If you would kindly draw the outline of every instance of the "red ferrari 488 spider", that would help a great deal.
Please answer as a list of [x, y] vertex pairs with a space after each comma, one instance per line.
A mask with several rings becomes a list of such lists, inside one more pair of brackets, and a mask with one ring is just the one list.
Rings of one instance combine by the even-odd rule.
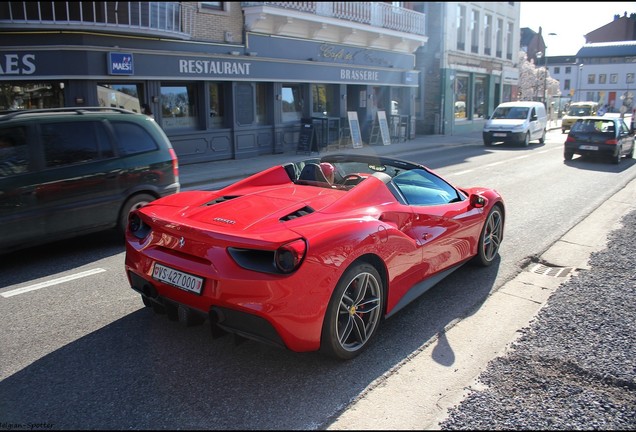
[[351, 359], [368, 345], [383, 319], [392, 315], [468, 260], [487, 267], [496, 259], [503, 236], [505, 211], [501, 195], [489, 188], [456, 188], [423, 165], [391, 158], [350, 154], [340, 154], [275, 166], [216, 191], [187, 191], [161, 198], [131, 213], [126, 236], [125, 270], [132, 288], [140, 293], [145, 305], [187, 324], [210, 322], [213, 336], [229, 333], [301, 352], [318, 350], [340, 359]]

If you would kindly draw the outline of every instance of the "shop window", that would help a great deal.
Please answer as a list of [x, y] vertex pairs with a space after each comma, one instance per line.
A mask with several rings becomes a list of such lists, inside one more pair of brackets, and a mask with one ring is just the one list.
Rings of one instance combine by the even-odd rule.
[[323, 84], [312, 84], [311, 88], [312, 90], [312, 116], [329, 116], [332, 112], [335, 106], [334, 97], [334, 86]]
[[262, 125], [265, 124], [269, 124], [268, 108], [270, 103], [270, 98], [267, 97], [268, 91], [268, 84], [264, 83], [256, 83], [256, 109], [257, 123]]
[[138, 113], [141, 112], [141, 105], [144, 103], [140, 101], [143, 87], [141, 84], [129, 83], [99, 83], [97, 86], [98, 104], [102, 107], [113, 107], [125, 109]]
[[302, 114], [302, 106], [303, 104], [301, 94], [301, 86], [292, 84], [284, 84], [282, 88], [282, 122], [293, 122], [300, 121]]
[[196, 110], [196, 84], [180, 85], [170, 85], [162, 84], [161, 89], [161, 101], [162, 123], [163, 129], [191, 128], [195, 128], [197, 115]]
[[209, 108], [210, 126], [213, 128], [220, 128], [224, 126], [224, 87], [223, 83], [209, 83]]
[[60, 82], [4, 82], [0, 83], [0, 110], [19, 110], [49, 108], [59, 108], [65, 106], [64, 93], [64, 83]]
[[483, 118], [488, 114], [488, 109], [486, 99], [486, 86], [484, 77], [476, 77], [474, 87], [473, 107], [473, 111], [474, 118]]
[[469, 81], [468, 76], [457, 76], [455, 80], [454, 87], [454, 104], [455, 120], [467, 120], [467, 106], [469, 106], [468, 102], [468, 83]]
[[254, 106], [254, 99], [255, 101], [253, 84], [246, 82], [244, 83], [237, 83], [235, 87], [236, 122], [242, 126], [254, 124], [255, 119]]

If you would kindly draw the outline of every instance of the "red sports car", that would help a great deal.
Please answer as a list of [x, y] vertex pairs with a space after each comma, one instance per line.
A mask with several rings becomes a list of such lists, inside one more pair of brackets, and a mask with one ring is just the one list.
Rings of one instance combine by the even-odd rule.
[[186, 191], [151, 202], [131, 214], [127, 231], [125, 268], [132, 288], [140, 293], [145, 305], [187, 324], [203, 323], [208, 318], [214, 336], [229, 332], [241, 337], [271, 343], [298, 352], [319, 350], [340, 359], [352, 359], [366, 347], [381, 323], [468, 260], [487, 267], [496, 259], [503, 236], [505, 212], [502, 197], [494, 190], [482, 187], [456, 188], [423, 165], [391, 158], [350, 154], [340, 154], [275, 166], [216, 191]]

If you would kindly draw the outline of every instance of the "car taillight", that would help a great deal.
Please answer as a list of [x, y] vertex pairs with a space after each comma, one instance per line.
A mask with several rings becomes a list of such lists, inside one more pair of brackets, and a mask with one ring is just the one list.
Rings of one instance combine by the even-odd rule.
[[574, 142], [576, 141], [574, 137], [571, 135], [569, 133], [566, 139], [566, 142]]
[[286, 244], [278, 248], [275, 254], [275, 262], [277, 269], [283, 273], [290, 273], [297, 269], [304, 257], [306, 252], [306, 244], [304, 240], [300, 239]]
[[609, 139], [605, 141], [605, 144], [616, 145], [618, 144], [618, 140], [616, 139]]
[[175, 150], [171, 148], [169, 150], [172, 160], [173, 174], [175, 178], [175, 182], [179, 180], [179, 168], [178, 161]]
[[128, 224], [128, 229], [131, 234], [137, 238], [141, 240], [147, 237], [151, 230], [149, 226], [145, 224], [139, 216], [139, 215], [133, 212], [129, 215]]

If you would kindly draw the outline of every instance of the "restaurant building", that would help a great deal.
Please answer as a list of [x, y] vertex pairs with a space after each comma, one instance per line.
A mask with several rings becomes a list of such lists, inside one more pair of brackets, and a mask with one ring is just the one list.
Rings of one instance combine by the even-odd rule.
[[317, 146], [338, 145], [349, 136], [348, 113], [356, 112], [364, 142], [369, 142], [378, 111], [384, 111], [396, 130], [396, 139], [407, 139], [414, 135], [415, 100], [421, 73], [415, 69], [415, 51], [426, 43], [424, 13], [413, 11], [409, 4], [368, 2], [3, 2], [0, 7], [0, 110], [92, 106], [119, 107], [152, 115], [169, 137], [182, 164], [252, 157], [295, 150], [303, 122], [315, 124]]

